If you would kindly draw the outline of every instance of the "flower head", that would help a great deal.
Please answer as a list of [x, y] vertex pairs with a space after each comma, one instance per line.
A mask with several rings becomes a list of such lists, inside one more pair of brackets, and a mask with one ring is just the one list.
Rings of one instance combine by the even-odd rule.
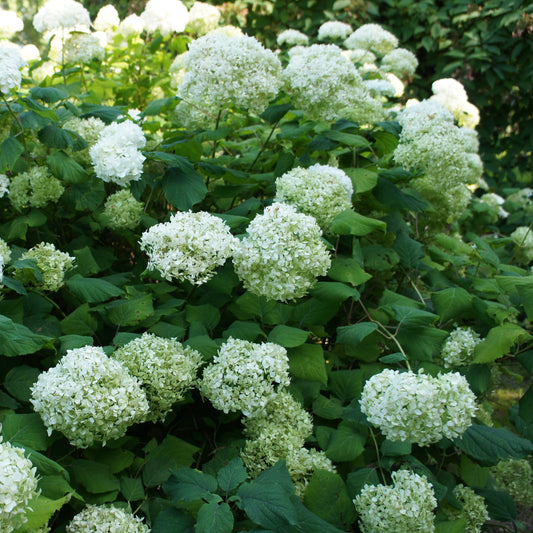
[[16, 47], [7, 46], [2, 44], [0, 47], [0, 92], [7, 96], [13, 88], [19, 89], [22, 79], [21, 68], [27, 65], [19, 51]]
[[58, 179], [52, 176], [47, 167], [43, 166], [32, 166], [30, 170], [17, 175], [12, 178], [9, 191], [9, 196], [12, 204], [18, 209], [29, 206], [36, 207], [43, 207], [49, 203], [58, 201], [64, 191], [64, 187]]
[[453, 513], [453, 517], [458, 518], [464, 517], [467, 521], [466, 529], [466, 533], [481, 533], [483, 524], [490, 519], [489, 513], [483, 497], [478, 495], [469, 487], [459, 484], [454, 488], [453, 493], [461, 505], [461, 509], [459, 512]]
[[193, 5], [189, 12], [189, 20], [185, 29], [197, 35], [203, 35], [218, 27], [219, 21], [221, 17], [221, 13], [218, 7], [207, 3], [196, 1]]
[[401, 48], [396, 48], [383, 57], [380, 65], [381, 69], [394, 74], [401, 78], [408, 78], [413, 76], [418, 66], [418, 61], [415, 55], [407, 49]]
[[93, 24], [96, 30], [105, 32], [113, 30], [117, 28], [120, 23], [119, 15], [115, 7], [111, 3], [106, 5], [102, 6], [98, 12]]
[[126, 367], [116, 360], [109, 359], [101, 347], [84, 346], [86, 347], [69, 350], [56, 366], [40, 374], [37, 381], [31, 388], [32, 395], [31, 402], [51, 434], [54, 429], [63, 433], [73, 446], [85, 448], [99, 441], [104, 442], [122, 437], [130, 425], [144, 421], [149, 411], [147, 398], [138, 380], [130, 375]]
[[156, 32], [158, 29], [162, 36], [167, 36], [174, 32], [182, 32], [185, 28], [189, 19], [189, 14], [185, 5], [179, 0], [149, 0], [144, 10], [141, 14], [144, 24], [144, 29], [149, 32]]
[[48, 0], [38, 11], [33, 20], [33, 25], [38, 32], [53, 31], [59, 29], [70, 29], [79, 26], [83, 26], [88, 29], [90, 25], [90, 17], [88, 11], [84, 8], [82, 4], [74, 0]]
[[102, 60], [105, 56], [105, 49], [97, 35], [85, 32], [71, 32], [65, 42], [65, 59], [66, 63], [74, 64], [75, 63], [85, 64], [94, 59]]
[[0, 39], [9, 39], [13, 34], [18, 32], [22, 30], [24, 25], [22, 19], [14, 12], [0, 9]]
[[132, 194], [128, 189], [123, 189], [109, 196], [105, 203], [103, 212], [101, 216], [104, 222], [109, 228], [117, 230], [126, 229], [132, 230], [139, 225], [144, 208], [144, 204], [136, 200]]
[[67, 533], [110, 533], [114, 532], [127, 533], [150, 533], [150, 528], [142, 522], [140, 518], [133, 515], [132, 513], [111, 505], [107, 506], [88, 505], [85, 509], [73, 517], [73, 518], [66, 528]]
[[441, 351], [441, 356], [444, 361], [445, 367], [448, 368], [455, 366], [461, 366], [468, 365], [473, 359], [475, 348], [481, 341], [480, 335], [475, 332], [471, 327], [459, 327], [452, 331], [446, 340]]
[[290, 46], [306, 45], [309, 43], [309, 39], [307, 35], [297, 30], [292, 29], [288, 29], [281, 32], [277, 37], [277, 43], [280, 47], [285, 45]]
[[352, 49], [360, 48], [371, 51], [379, 57], [383, 57], [397, 47], [398, 43], [398, 39], [391, 33], [386, 30], [378, 24], [365, 24], [356, 30], [346, 39], [344, 43], [347, 48]]
[[4, 197], [5, 195], [9, 193], [10, 180], [9, 179], [5, 174], [0, 174], [0, 198]]
[[494, 479], [497, 488], [506, 492], [512, 496], [518, 505], [530, 508], [533, 504], [533, 487], [532, 480], [533, 470], [530, 463], [527, 459], [511, 459], [499, 461], [496, 465], [490, 468], [491, 475]]
[[145, 23], [143, 19], [139, 16], [135, 14], [131, 14], [121, 21], [118, 28], [117, 32], [122, 36], [127, 38], [140, 35], [143, 32]]
[[318, 32], [318, 40], [322, 41], [331, 40], [344, 40], [352, 33], [352, 29], [349, 24], [338, 21], [329, 21], [324, 23], [319, 27]]

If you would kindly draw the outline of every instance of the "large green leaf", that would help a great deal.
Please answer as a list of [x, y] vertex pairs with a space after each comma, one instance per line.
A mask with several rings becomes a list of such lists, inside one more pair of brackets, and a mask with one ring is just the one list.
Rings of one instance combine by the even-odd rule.
[[494, 490], [486, 488], [478, 488], [475, 492], [484, 498], [491, 519], [506, 522], [510, 522], [517, 518], [517, 512], [514, 500], [507, 492]]
[[13, 136], [8, 136], [0, 145], [0, 172], [5, 172], [9, 169], [13, 169], [14, 166], [20, 156], [24, 152], [24, 148], [22, 144]]
[[352, 346], [356, 346], [362, 342], [366, 337], [376, 330], [378, 326], [375, 322], [363, 322], [347, 326], [342, 326], [337, 328], [337, 342], [340, 343]]
[[207, 188], [201, 175], [191, 168], [185, 171], [177, 167], [172, 167], [168, 169], [163, 178], [162, 183], [163, 190], [168, 201], [179, 210], [186, 211], [204, 199], [207, 193]]
[[217, 480], [220, 487], [226, 494], [228, 494], [235, 489], [248, 478], [248, 473], [240, 457], [236, 457], [218, 471], [217, 476]]
[[32, 533], [47, 525], [52, 516], [66, 504], [71, 499], [69, 494], [57, 500], [53, 500], [41, 495], [32, 501], [25, 514], [27, 520], [23, 526], [19, 529], [17, 529], [17, 533]]
[[344, 235], [365, 236], [377, 230], [386, 231], [386, 222], [361, 215], [352, 210], [345, 210], [335, 217], [330, 226], [329, 231], [336, 234]]
[[84, 459], [74, 459], [71, 464], [72, 471], [77, 482], [83, 486], [89, 492], [95, 494], [100, 494], [120, 489], [119, 480], [112, 474], [109, 466], [101, 463]]
[[5, 387], [8, 392], [17, 399], [23, 402], [28, 402], [31, 396], [30, 387], [36, 382], [40, 372], [37, 368], [26, 365], [21, 365], [13, 368], [6, 374], [4, 384]]
[[88, 174], [85, 169], [63, 151], [59, 150], [48, 156], [46, 160], [49, 168], [53, 175], [58, 178], [69, 183], [81, 183], [88, 179]]
[[434, 292], [431, 297], [436, 311], [440, 318], [441, 323], [462, 317], [465, 312], [469, 311], [472, 307], [473, 296], [464, 289], [459, 287], [451, 287], [440, 291]]
[[28, 328], [23, 325], [14, 322], [6, 316], [0, 315], [0, 355], [11, 357], [22, 355], [32, 354], [40, 350], [45, 347], [53, 348], [52, 338], [34, 333]]
[[289, 349], [289, 364], [290, 372], [293, 377], [308, 381], [316, 381], [326, 385], [327, 383], [327, 376], [325, 363], [322, 346], [314, 344], [304, 344], [298, 347]]
[[313, 297], [319, 300], [337, 302], [342, 302], [349, 298], [352, 298], [357, 301], [360, 297], [360, 293], [355, 289], [343, 283], [337, 282], [318, 282], [314, 288], [309, 292]]
[[346, 257], [338, 257], [333, 260], [328, 274], [330, 278], [336, 281], [348, 283], [355, 287], [361, 285], [373, 277], [373, 276], [364, 271], [360, 263], [354, 259]]
[[118, 326], [128, 326], [137, 325], [149, 316], [153, 315], [154, 311], [152, 301], [152, 296], [148, 294], [147, 295], [127, 300], [118, 300], [106, 305], [105, 307], [109, 320], [114, 324]]
[[111, 283], [102, 279], [96, 278], [87, 278], [77, 275], [67, 280], [66, 285], [81, 301], [92, 303], [103, 302], [115, 297], [122, 295], [124, 291]]
[[7, 414], [3, 420], [1, 430], [5, 441], [9, 441], [14, 445], [26, 446], [35, 450], [40, 451], [46, 450], [48, 442], [47, 432], [38, 413], [29, 413], [27, 414]]
[[226, 502], [220, 502], [212, 501], [212, 502], [204, 504], [200, 509], [197, 516], [197, 522], [195, 528], [195, 533], [230, 533], [233, 531], [234, 519], [233, 514], [229, 506]]
[[208, 474], [189, 468], [179, 468], [172, 473], [169, 479], [163, 486], [165, 492], [170, 497], [172, 501], [177, 502], [183, 501], [188, 502], [207, 498], [218, 489], [218, 484], [216, 478]]
[[317, 428], [317, 437], [321, 445], [325, 450], [327, 457], [336, 462], [351, 461], [356, 459], [363, 453], [367, 437], [366, 428], [358, 425], [350, 421], [344, 421], [339, 424], [338, 428], [329, 434], [324, 448]]
[[277, 325], [269, 334], [267, 340], [270, 342], [278, 344], [286, 348], [291, 348], [299, 346], [305, 343], [309, 335], [309, 332], [296, 328], [283, 325]]
[[91, 315], [89, 304], [85, 303], [76, 309], [61, 321], [61, 326], [62, 332], [66, 335], [71, 335], [92, 336], [97, 328], [98, 324], [97, 320]]
[[502, 326], [498, 326], [491, 329], [487, 335], [484, 341], [477, 345], [475, 349], [473, 363], [489, 363], [509, 353], [513, 345], [525, 342], [532, 338], [530, 334], [522, 328], [515, 324], [507, 323]]

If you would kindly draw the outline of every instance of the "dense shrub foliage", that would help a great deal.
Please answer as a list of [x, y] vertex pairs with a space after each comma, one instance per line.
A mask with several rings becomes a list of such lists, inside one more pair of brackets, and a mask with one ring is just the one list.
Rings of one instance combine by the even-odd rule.
[[[311, 0], [295, 25], [297, 3], [285, 12], [243, 13], [239, 2], [220, 11], [206, 4], [153, 0], [131, 15], [107, 6], [92, 15], [75, 0], [48, 0], [33, 18], [39, 48], [21, 42], [22, 19], [3, 13], [0, 52], [0, 423], [0, 522], [3, 531], [229, 532], [233, 531], [326, 532], [479, 532], [491, 521], [519, 524], [516, 505], [529, 506], [532, 499], [530, 454], [533, 450], [533, 338], [531, 331], [533, 286], [532, 190], [495, 178], [499, 166], [484, 170], [476, 130], [481, 114], [447, 62], [428, 80], [424, 55], [404, 48], [406, 35], [375, 24], [355, 24], [348, 3], [336, 1], [321, 16]], [[511, 402], [502, 409], [494, 397], [503, 375], [521, 383]], [[232, 17], [267, 36], [263, 43], [235, 26], [223, 25]], [[519, 159], [501, 156], [500, 137], [494, 148], [503, 176]], [[406, 98], [416, 82], [419, 100]], [[364, 17], [381, 13], [371, 3]]]

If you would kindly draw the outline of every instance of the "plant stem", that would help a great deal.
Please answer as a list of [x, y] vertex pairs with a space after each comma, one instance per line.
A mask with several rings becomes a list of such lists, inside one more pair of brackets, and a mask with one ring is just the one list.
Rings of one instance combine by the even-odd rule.
[[384, 484], [387, 484], [386, 478], [383, 470], [381, 460], [380, 453], [376, 438], [372, 428], [369, 428], [370, 433], [373, 441], [376, 452], [377, 461], [378, 467], [379, 470]]
[[19, 115], [18, 115], [14, 112], [4, 94], [2, 94], [2, 98], [9, 112], [13, 117], [20, 129], [20, 133], [22, 141], [23, 147], [24, 145], [25, 156], [28, 157], [29, 153], [27, 148], [26, 141], [24, 135], [24, 128], [20, 119]]
[[271, 138], [281, 119], [280, 118], [273, 126], [265, 142], [261, 147], [256, 157], [248, 169], [248, 172], [251, 172], [256, 163], [268, 144]]

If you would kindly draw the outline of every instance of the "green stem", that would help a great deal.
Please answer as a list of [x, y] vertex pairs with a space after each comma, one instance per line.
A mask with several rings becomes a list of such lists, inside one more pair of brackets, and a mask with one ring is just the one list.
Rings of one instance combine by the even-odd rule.
[[248, 169], [248, 172], [251, 172], [256, 163], [265, 149], [269, 142], [271, 138], [281, 119], [280, 118], [273, 126], [265, 142], [261, 147], [256, 157]]
[[59, 305], [53, 300], [45, 294], [41, 292], [36, 290], [31, 291], [35, 293], [42, 297], [50, 303], [60, 312], [63, 317], [67, 316]]
[[378, 467], [379, 470], [384, 484], [387, 484], [386, 478], [383, 470], [381, 460], [380, 453], [376, 438], [372, 429], [373, 428], [369, 428], [370, 433], [373, 441], [376, 452], [377, 461]]
[[25, 156], [28, 157], [29, 155], [29, 151], [28, 151], [24, 134], [24, 128], [19, 116], [14, 112], [4, 94], [2, 94], [2, 98], [9, 112], [13, 117], [20, 129], [20, 133], [22, 141], [23, 147], [24, 145]]
[[[216, 132], [217, 131], [219, 126], [222, 113], [222, 109], [220, 109], [217, 115], [215, 129], [214, 131]], [[217, 139], [215, 138], [213, 142], [213, 148], [211, 157], [212, 159], [215, 157], [217, 144]]]

